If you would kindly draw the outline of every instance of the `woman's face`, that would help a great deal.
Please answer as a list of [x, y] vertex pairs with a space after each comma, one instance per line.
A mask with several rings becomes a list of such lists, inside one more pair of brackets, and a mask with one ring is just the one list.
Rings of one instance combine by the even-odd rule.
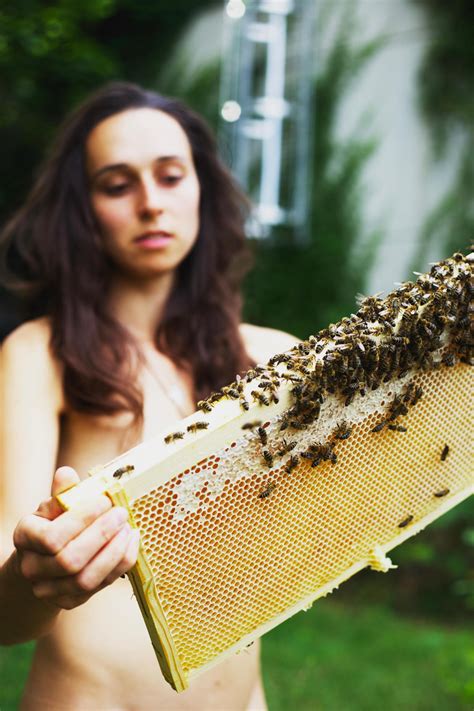
[[92, 130], [86, 142], [86, 158], [92, 208], [99, 225], [107, 253], [121, 270], [139, 277], [152, 277], [174, 270], [189, 252], [197, 239], [199, 224], [200, 188], [187, 136], [177, 121], [165, 113], [155, 109], [141, 108], [122, 112], [105, 119]]

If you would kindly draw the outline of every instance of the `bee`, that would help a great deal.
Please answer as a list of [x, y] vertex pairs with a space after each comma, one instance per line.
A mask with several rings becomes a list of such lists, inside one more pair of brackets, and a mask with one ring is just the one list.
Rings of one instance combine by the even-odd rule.
[[407, 432], [407, 428], [403, 426], [394, 424], [389, 424], [388, 427], [389, 430], [399, 432]]
[[260, 426], [259, 425], [257, 432], [259, 437], [262, 444], [262, 445], [266, 445], [267, 443], [267, 433], [264, 427]]
[[292, 455], [289, 460], [285, 468], [285, 472], [289, 474], [293, 471], [294, 468], [298, 465], [299, 459], [296, 455]]
[[209, 424], [208, 422], [198, 422], [191, 424], [187, 427], [187, 431], [189, 432], [193, 432], [194, 433], [200, 430], [203, 430], [208, 428]]
[[304, 384], [300, 383], [298, 384], [297, 384], [292, 388], [291, 393], [296, 397], [302, 396], [301, 395], [303, 391], [303, 385]]
[[445, 461], [449, 453], [450, 449], [448, 445], [446, 444], [443, 449], [440, 456], [440, 460], [443, 462]]
[[288, 373], [282, 373], [279, 378], [284, 378], [282, 379], [287, 380], [298, 384], [303, 382], [303, 379], [296, 375], [295, 375]]
[[212, 407], [206, 400], [202, 400], [197, 402], [197, 409], [208, 413], [212, 411]]
[[409, 384], [406, 388], [403, 394], [403, 400], [405, 403], [409, 402], [412, 398], [414, 394], [414, 385], [413, 383], [409, 383]]
[[185, 433], [181, 432], [177, 432], [168, 435], [164, 438], [164, 442], [167, 444], [175, 441], [179, 439], [183, 439]]
[[297, 345], [298, 351], [304, 355], [308, 355], [310, 352], [309, 344], [306, 342], [302, 342]]
[[423, 394], [423, 390], [420, 386], [416, 388], [411, 404], [412, 406], [416, 405], [419, 400], [422, 396]]
[[239, 401], [241, 406], [243, 410], [248, 411], [249, 409], [249, 405], [248, 401], [241, 397]]
[[287, 363], [291, 361], [291, 357], [288, 353], [284, 353], [282, 354], [278, 354], [274, 356], [269, 360], [269, 365], [273, 365], [281, 363]]
[[263, 457], [265, 462], [269, 468], [271, 468], [273, 464], [273, 455], [267, 450], [263, 450]]
[[242, 430], [252, 430], [256, 427], [258, 427], [261, 425], [261, 421], [260, 420], [256, 420], [258, 421], [248, 422], [243, 425], [242, 426]]
[[409, 338], [400, 336], [394, 336], [392, 340], [393, 340], [394, 345], [399, 346], [403, 346], [408, 344], [409, 342]]
[[238, 399], [240, 395], [239, 394], [238, 390], [228, 387], [226, 387], [222, 389], [222, 391], [223, 395], [231, 399]]
[[398, 522], [398, 527], [403, 528], [413, 521], [414, 517], [413, 515], [409, 515], [403, 520], [399, 523]]
[[276, 487], [276, 484], [272, 482], [269, 482], [267, 486], [258, 494], [259, 499], [264, 499], [269, 497]]
[[352, 431], [352, 427], [351, 429], [348, 424], [344, 421], [340, 423], [339, 423], [334, 433], [336, 438], [336, 439], [343, 440], [347, 439], [350, 435]]
[[269, 405], [271, 403], [270, 402], [267, 396], [263, 393], [256, 390], [252, 390], [251, 394], [254, 400], [257, 401], [261, 404]]
[[444, 497], [445, 496], [450, 493], [450, 489], [446, 488], [434, 493], [434, 496], [438, 498]]
[[355, 396], [356, 392], [357, 391], [351, 391], [347, 396], [344, 402], [344, 406], [348, 406], [353, 400]]
[[386, 426], [387, 422], [386, 420], [383, 420], [372, 428], [371, 432], [379, 432]]
[[448, 367], [452, 367], [456, 365], [456, 357], [454, 353], [452, 352], [447, 352], [449, 353], [445, 353], [442, 359], [443, 364], [447, 366]]
[[250, 382], [258, 376], [258, 372], [254, 369], [250, 369], [246, 374], [245, 378], [246, 382]]
[[404, 310], [399, 323], [398, 334], [401, 335], [405, 335], [410, 332], [415, 322], [417, 315], [417, 311], [416, 307], [409, 307]]
[[125, 474], [127, 473], [131, 473], [135, 469], [134, 465], [126, 465], [124, 466], [119, 468], [113, 473], [113, 477], [119, 479]]
[[281, 456], [293, 450], [296, 445], [296, 440], [290, 441], [289, 443], [286, 439], [282, 439], [281, 446], [281, 447], [278, 451], [278, 455]]
[[[305, 428], [305, 425], [301, 422], [297, 420], [292, 420], [288, 422], [288, 426], [289, 426], [294, 429], [298, 429], [300, 430]], [[282, 429], [280, 426], [280, 430]]]
[[317, 450], [317, 454], [322, 460], [327, 461], [331, 461], [333, 465], [337, 462], [337, 456], [335, 452], [331, 443], [326, 444], [321, 444]]

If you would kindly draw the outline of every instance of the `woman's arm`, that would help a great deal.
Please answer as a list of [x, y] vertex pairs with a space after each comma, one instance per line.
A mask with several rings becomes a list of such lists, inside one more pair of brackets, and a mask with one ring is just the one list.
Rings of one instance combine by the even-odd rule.
[[4, 643], [21, 641], [25, 638], [21, 628], [30, 628], [33, 636], [58, 615], [60, 609], [46, 606], [34, 598], [30, 584], [19, 575], [17, 553], [13, 546], [12, 536], [17, 523], [23, 516], [36, 509], [39, 502], [49, 496], [58, 445], [61, 402], [59, 373], [53, 369], [48, 347], [49, 331], [43, 322], [31, 322], [20, 327], [5, 340], [1, 348], [0, 373], [1, 383], [0, 426], [1, 534], [1, 560], [7, 559], [0, 570], [0, 641]]
[[59, 468], [53, 478], [58, 449], [60, 415], [63, 407], [61, 374], [49, 351], [49, 330], [45, 321], [36, 321], [25, 324], [7, 338], [1, 350], [0, 441], [0, 474], [2, 497], [2, 566], [0, 570], [0, 644], [12, 644], [39, 637], [50, 630], [61, 609], [70, 609], [84, 602], [98, 590], [110, 583], [134, 564], [139, 542], [126, 522], [126, 512], [119, 508], [111, 510], [111, 502], [103, 495], [79, 513], [62, 512], [53, 496], [79, 480], [77, 474], [68, 467]]

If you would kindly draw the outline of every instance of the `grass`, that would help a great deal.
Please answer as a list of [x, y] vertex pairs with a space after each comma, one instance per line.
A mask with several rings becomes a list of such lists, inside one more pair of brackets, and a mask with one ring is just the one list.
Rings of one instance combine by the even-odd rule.
[[[332, 597], [317, 602], [309, 612], [298, 614], [265, 636], [263, 644], [263, 664], [265, 685], [270, 711], [460, 711], [474, 711], [474, 628], [446, 628], [439, 624], [422, 622], [402, 617], [379, 605], [352, 607]], [[30, 644], [0, 650], [0, 711], [16, 711], [34, 646]]]
[[0, 647], [0, 711], [15, 711], [18, 707], [21, 691], [25, 682], [27, 677], [34, 648], [34, 643], [32, 642], [12, 647]]
[[473, 711], [474, 704], [474, 629], [446, 629], [435, 623], [425, 623], [401, 617], [381, 606], [349, 607], [333, 599], [318, 600], [309, 612], [298, 614], [271, 632], [264, 638], [263, 653], [264, 680], [270, 711], [397, 711]]

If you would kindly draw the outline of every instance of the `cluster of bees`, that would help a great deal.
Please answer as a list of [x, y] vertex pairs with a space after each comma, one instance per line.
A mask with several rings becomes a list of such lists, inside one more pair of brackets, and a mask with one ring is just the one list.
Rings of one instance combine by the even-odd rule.
[[[280, 388], [284, 385], [290, 386], [291, 404], [279, 420], [279, 430], [286, 433], [284, 438], [269, 447], [267, 433], [259, 420], [242, 425], [244, 430], [255, 431], [261, 445], [262, 463], [272, 469], [276, 458], [291, 454], [284, 467], [288, 474], [297, 466], [300, 457], [310, 460], [313, 468], [325, 461], [337, 462], [335, 445], [350, 436], [351, 428], [344, 422], [339, 425], [326, 443], [315, 443], [302, 452], [295, 453], [296, 441], [291, 439], [291, 433], [308, 428], [318, 419], [322, 404], [328, 395], [337, 396], [347, 407], [357, 395], [363, 396], [383, 384], [402, 377], [412, 371], [456, 366], [458, 362], [474, 365], [474, 299], [473, 254], [466, 256], [456, 252], [452, 257], [432, 265], [429, 273], [419, 275], [416, 282], [405, 282], [383, 299], [378, 295], [360, 298], [358, 312], [330, 326], [284, 353], [273, 356], [266, 365], [257, 365], [232, 383], [196, 405], [204, 413], [211, 412], [216, 403], [226, 398], [238, 401], [243, 411], [247, 411], [252, 403], [268, 406], [279, 401]], [[422, 389], [411, 385], [400, 395], [394, 397], [381, 421], [375, 425], [372, 432], [380, 432], [385, 428], [402, 433], [407, 429], [396, 421], [416, 404], [422, 395]], [[164, 438], [165, 444], [185, 437], [185, 432], [176, 432]], [[265, 499], [275, 489], [271, 482], [258, 496]], [[188, 426], [189, 433], [208, 427], [206, 422]]]
[[422, 387], [415, 387], [413, 383], [409, 383], [404, 392], [395, 396], [389, 404], [383, 420], [382, 420], [373, 427], [372, 432], [380, 432], [386, 427], [390, 430], [400, 432], [406, 432], [407, 428], [394, 422], [400, 415], [406, 415], [411, 407], [417, 404], [423, 393]]

